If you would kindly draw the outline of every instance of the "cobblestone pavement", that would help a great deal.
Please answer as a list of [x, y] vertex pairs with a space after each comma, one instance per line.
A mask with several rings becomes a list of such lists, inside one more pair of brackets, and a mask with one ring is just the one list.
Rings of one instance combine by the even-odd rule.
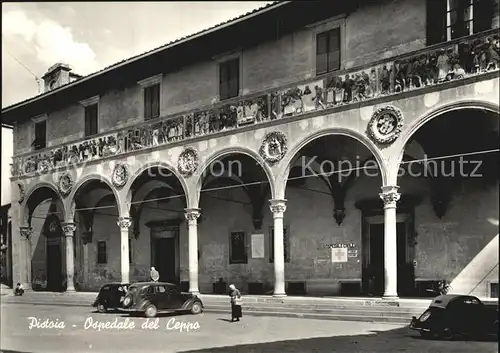
[[[429, 341], [421, 339], [407, 329], [404, 325], [358, 322], [350, 322], [271, 317], [256, 317], [244, 316], [240, 322], [230, 323], [225, 315], [206, 313], [197, 316], [187, 315], [164, 315], [156, 321], [150, 319], [151, 328], [141, 327], [148, 322], [146, 318], [131, 318], [122, 313], [101, 314], [93, 312], [93, 308], [10, 304], [2, 303], [1, 308], [1, 352], [29, 352], [33, 353], [50, 352], [69, 352], [73, 353], [86, 352], [98, 353], [117, 352], [123, 353], [130, 352], [225, 352], [238, 353], [261, 352], [271, 353], [286, 352], [326, 352], [385, 352], [475, 352], [490, 353], [497, 352], [497, 342], [457, 342]], [[64, 323], [65, 328], [38, 328], [34, 327], [35, 320], [29, 317], [37, 318], [40, 324], [48, 318], [57, 325]], [[121, 328], [101, 328], [107, 322], [111, 325], [121, 324]]]

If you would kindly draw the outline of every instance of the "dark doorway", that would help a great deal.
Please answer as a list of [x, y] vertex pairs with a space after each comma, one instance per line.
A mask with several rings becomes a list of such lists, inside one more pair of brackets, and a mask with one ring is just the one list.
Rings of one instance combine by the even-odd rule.
[[51, 239], [52, 240], [47, 241], [47, 290], [52, 291], [63, 291], [62, 284], [63, 279], [62, 272], [62, 263], [61, 244], [55, 242]]
[[[385, 253], [384, 248], [384, 223], [373, 223], [368, 225], [369, 229], [368, 233], [369, 251], [368, 263], [364, 270], [363, 277], [364, 286], [366, 293], [375, 296], [383, 296], [384, 292], [385, 278], [385, 274], [384, 257]], [[413, 261], [408, 261], [407, 250], [408, 252], [407, 237], [407, 222], [397, 222], [396, 226], [397, 236], [397, 275], [398, 279], [397, 290], [399, 296], [408, 296], [413, 294], [414, 278]]]
[[159, 273], [159, 281], [173, 283], [178, 285], [180, 284], [179, 267], [180, 267], [179, 260], [178, 240], [179, 228], [178, 226], [160, 226], [151, 226], [151, 263]]
[[177, 283], [176, 268], [176, 261], [175, 242], [175, 238], [157, 238], [154, 245], [155, 257], [154, 266], [159, 273], [160, 277], [159, 281], [164, 282]]

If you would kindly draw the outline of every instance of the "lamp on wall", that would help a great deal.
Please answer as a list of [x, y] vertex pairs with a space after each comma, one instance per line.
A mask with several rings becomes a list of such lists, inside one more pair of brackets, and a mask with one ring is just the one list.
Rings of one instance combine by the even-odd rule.
[[341, 225], [345, 217], [345, 208], [335, 208], [333, 212], [333, 217], [335, 218], [336, 222], [338, 225], [339, 226]]

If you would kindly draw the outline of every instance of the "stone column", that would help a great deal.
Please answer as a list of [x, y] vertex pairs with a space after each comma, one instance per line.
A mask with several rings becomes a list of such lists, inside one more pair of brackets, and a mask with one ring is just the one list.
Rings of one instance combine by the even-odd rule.
[[130, 283], [130, 277], [129, 279], [130, 270], [129, 247], [129, 228], [132, 223], [131, 218], [127, 217], [119, 217], [117, 224], [120, 228], [120, 232], [121, 238], [120, 236], [121, 248], [121, 283]]
[[286, 200], [275, 199], [270, 201], [270, 209], [273, 215], [274, 223], [274, 265], [275, 279], [274, 296], [286, 296], [285, 287], [285, 269], [284, 246], [283, 221], [284, 213], [286, 210]]
[[[21, 243], [21, 248], [19, 252], [20, 256], [22, 270], [21, 271], [21, 283], [26, 290], [31, 289], [31, 254], [30, 239], [33, 231], [31, 227], [27, 226], [23, 226], [25, 227], [20, 227]], [[17, 283], [13, 283], [14, 287]]]
[[62, 228], [65, 236], [66, 258], [66, 273], [67, 285], [66, 292], [75, 292], [74, 281], [74, 269], [75, 265], [74, 250], [74, 233], [76, 229], [76, 224], [72, 222], [67, 222], [62, 224]]
[[189, 292], [195, 294], [199, 294], [198, 279], [198, 242], [197, 221], [200, 215], [200, 209], [194, 208], [185, 209], [185, 217], [188, 222], [188, 241], [189, 263]]
[[398, 192], [399, 186], [382, 186], [382, 193], [379, 194], [384, 203], [384, 259], [385, 279], [384, 298], [391, 299], [398, 299], [397, 286], [397, 239], [396, 216], [397, 201], [401, 198]]

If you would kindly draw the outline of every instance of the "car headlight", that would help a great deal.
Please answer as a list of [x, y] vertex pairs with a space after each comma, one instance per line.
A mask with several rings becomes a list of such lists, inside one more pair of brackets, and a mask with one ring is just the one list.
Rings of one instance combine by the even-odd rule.
[[427, 320], [431, 315], [431, 312], [429, 311], [427, 312], [425, 312], [419, 319], [419, 321], [423, 322]]

